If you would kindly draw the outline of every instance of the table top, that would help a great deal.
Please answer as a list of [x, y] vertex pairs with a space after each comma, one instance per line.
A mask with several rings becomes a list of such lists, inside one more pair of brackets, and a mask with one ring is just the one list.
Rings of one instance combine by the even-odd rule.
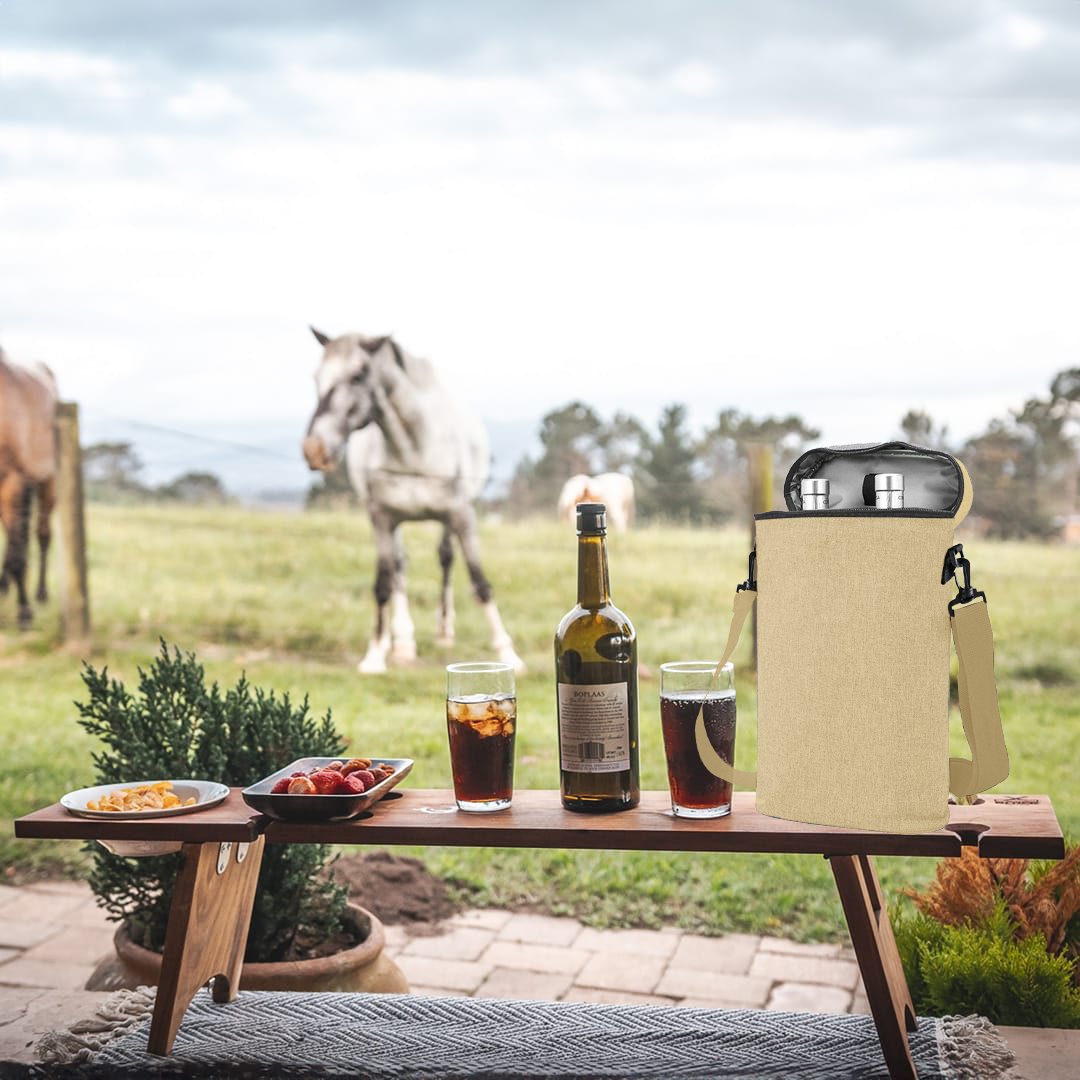
[[639, 808], [600, 816], [565, 811], [555, 790], [515, 790], [512, 808], [492, 814], [458, 812], [450, 790], [397, 789], [360, 819], [341, 823], [287, 823], [271, 821], [247, 807], [236, 787], [225, 802], [206, 811], [168, 818], [116, 821], [83, 819], [70, 814], [57, 803], [15, 821], [15, 836], [31, 838], [178, 840], [190, 842], [248, 841], [265, 832], [268, 842], [482, 847], [561, 848], [670, 851], [957, 856], [964, 844], [974, 845], [985, 857], [1061, 858], [1065, 854], [1062, 833], [1048, 795], [984, 795], [976, 805], [950, 806], [950, 826], [944, 830], [920, 834], [893, 834], [800, 823], [758, 814], [753, 792], [735, 792], [732, 813], [726, 818], [696, 820], [673, 817], [667, 791], [643, 791]]

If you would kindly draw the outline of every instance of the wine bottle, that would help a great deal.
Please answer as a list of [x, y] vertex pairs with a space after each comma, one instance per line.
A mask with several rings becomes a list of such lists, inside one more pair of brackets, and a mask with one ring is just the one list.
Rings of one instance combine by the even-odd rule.
[[561, 793], [563, 806], [573, 811], [604, 812], [631, 809], [640, 799], [636, 635], [628, 617], [611, 603], [605, 542], [606, 528], [605, 505], [598, 503], [582, 503], [577, 506], [578, 563], [578, 604], [561, 619], [554, 640], [556, 670]]

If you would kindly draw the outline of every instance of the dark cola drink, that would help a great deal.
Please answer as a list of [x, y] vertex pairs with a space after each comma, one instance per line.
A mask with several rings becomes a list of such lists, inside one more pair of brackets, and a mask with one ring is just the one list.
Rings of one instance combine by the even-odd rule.
[[673, 812], [676, 816], [695, 817], [718, 817], [730, 813], [732, 784], [713, 774], [703, 763], [696, 744], [695, 728], [698, 711], [702, 710], [706, 733], [713, 748], [724, 761], [733, 764], [736, 723], [736, 701], [734, 689], [707, 694], [703, 691], [678, 691], [660, 697], [661, 720], [667, 760]]
[[511, 695], [478, 695], [447, 698], [447, 719], [452, 773], [456, 800], [460, 809], [481, 811], [502, 809], [510, 805], [513, 791], [514, 739], [516, 720], [516, 697]]

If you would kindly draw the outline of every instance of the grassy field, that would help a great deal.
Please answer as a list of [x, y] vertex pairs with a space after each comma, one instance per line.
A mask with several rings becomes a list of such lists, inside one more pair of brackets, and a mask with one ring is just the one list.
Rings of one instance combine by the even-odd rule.
[[[435, 527], [421, 524], [406, 529], [411, 595], [421, 658], [413, 668], [365, 678], [355, 671], [371, 627], [373, 557], [367, 520], [362, 513], [271, 514], [231, 508], [216, 510], [90, 506], [88, 528], [96, 664], [127, 680], [153, 657], [159, 636], [198, 653], [212, 678], [231, 683], [244, 669], [254, 682], [309, 698], [319, 713], [329, 707], [357, 751], [416, 757], [415, 785], [450, 784], [442, 699], [444, 663], [488, 655], [485, 628], [458, 567], [458, 645], [448, 653], [433, 644], [438, 588]], [[505, 904], [576, 915], [592, 925], [654, 926], [672, 923], [708, 933], [739, 929], [822, 941], [841, 937], [842, 917], [825, 860], [810, 856], [722, 856], [424, 849], [427, 864], [482, 904]], [[1080, 550], [973, 540], [966, 544], [978, 587], [987, 590], [995, 629], [998, 682], [1013, 770], [1001, 791], [1050, 791], [1065, 827], [1080, 835], [1080, 799], [1074, 779], [1080, 762]], [[10, 596], [0, 608], [0, 735], [8, 748], [0, 765], [0, 863], [11, 877], [47, 871], [77, 873], [82, 859], [76, 846], [15, 841], [9, 819], [91, 781], [90, 740], [76, 724], [72, 701], [80, 696], [79, 661], [58, 649], [56, 605], [39, 614], [36, 631], [18, 635]], [[725, 641], [733, 586], [745, 577], [747, 542], [743, 531], [649, 527], [609, 540], [614, 595], [638, 627], [641, 661], [655, 671], [664, 659], [717, 655]], [[489, 522], [482, 527], [482, 545], [506, 622], [532, 671], [519, 680], [518, 787], [558, 787], [550, 636], [559, 617], [575, 598], [575, 548], [571, 532], [550, 522]], [[665, 787], [655, 680], [641, 686], [642, 783], [647, 788]], [[754, 681], [745, 675], [746, 643], [736, 655], [740, 766], [754, 767]], [[894, 859], [879, 863], [887, 890], [927, 880], [934, 867], [928, 860]], [[967, 754], [958, 714], [950, 722], [954, 752]]]

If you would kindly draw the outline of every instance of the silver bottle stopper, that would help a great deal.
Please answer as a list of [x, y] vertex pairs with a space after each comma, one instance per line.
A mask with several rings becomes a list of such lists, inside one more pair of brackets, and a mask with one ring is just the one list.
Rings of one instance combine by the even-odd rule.
[[875, 474], [875, 504], [877, 508], [886, 509], [904, 509], [904, 475], [897, 473]]
[[829, 499], [830, 483], [828, 479], [819, 478], [802, 479], [800, 486], [801, 504], [802, 510], [824, 510], [829, 509]]

